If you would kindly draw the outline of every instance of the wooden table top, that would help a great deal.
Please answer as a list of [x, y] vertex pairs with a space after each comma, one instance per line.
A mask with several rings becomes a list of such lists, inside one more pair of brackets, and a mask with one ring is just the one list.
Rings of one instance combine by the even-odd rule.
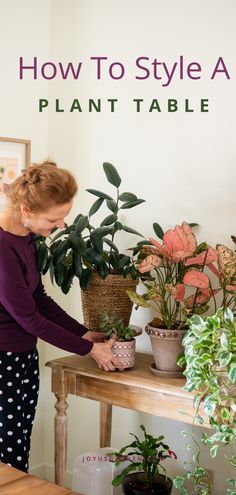
[[[193, 401], [193, 394], [183, 390], [185, 378], [172, 378], [154, 375], [148, 368], [153, 361], [153, 356], [148, 354], [140, 353], [136, 353], [135, 366], [131, 369], [126, 370], [122, 372], [118, 371], [108, 372], [99, 369], [95, 361], [89, 356], [69, 355], [65, 357], [51, 360], [45, 365], [52, 368], [52, 392], [59, 393], [71, 394], [114, 405], [165, 417], [183, 422], [192, 423], [192, 419], [194, 414]], [[208, 421], [205, 414], [202, 410], [201, 412], [208, 425]], [[186, 415], [181, 412], [182, 407], [186, 413]]]
[[31, 475], [9, 466], [2, 463], [0, 463], [0, 495], [77, 495], [69, 489], [61, 487], [52, 483], [50, 483], [45, 480]]
[[163, 392], [168, 389], [168, 393], [191, 399], [191, 395], [182, 389], [184, 385], [185, 381], [184, 377], [178, 378], [159, 377], [155, 375], [149, 370], [149, 366], [153, 361], [153, 356], [148, 354], [140, 353], [136, 353], [136, 359], [134, 367], [121, 372], [119, 371], [109, 372], [99, 369], [95, 361], [89, 356], [69, 355], [65, 357], [54, 359], [46, 363], [46, 366], [53, 368], [60, 368], [65, 371], [74, 373], [83, 376], [87, 376], [102, 381], [110, 382], [111, 383], [131, 385], [141, 389], [144, 388], [150, 390]]

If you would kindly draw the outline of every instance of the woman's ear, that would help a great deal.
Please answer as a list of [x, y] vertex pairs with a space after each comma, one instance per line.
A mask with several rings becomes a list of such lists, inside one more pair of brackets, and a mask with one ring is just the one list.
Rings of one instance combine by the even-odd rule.
[[24, 215], [24, 217], [29, 215], [30, 213], [30, 211], [29, 207], [24, 204], [21, 204], [20, 207], [20, 211], [22, 215], [23, 217]]

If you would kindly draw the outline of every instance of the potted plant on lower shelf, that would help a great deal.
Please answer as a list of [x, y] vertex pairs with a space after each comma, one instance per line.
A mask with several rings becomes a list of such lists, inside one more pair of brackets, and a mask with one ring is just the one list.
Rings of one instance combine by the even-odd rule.
[[216, 303], [215, 294], [222, 292], [222, 304], [225, 308], [229, 304], [235, 305], [233, 294], [236, 287], [236, 281], [233, 286], [229, 270], [230, 262], [226, 260], [226, 255], [232, 256], [233, 251], [219, 244], [215, 249], [205, 243], [198, 244], [192, 229], [195, 224], [190, 224], [183, 222], [181, 226], [177, 226], [164, 233], [161, 227], [157, 224], [153, 225], [156, 235], [162, 240], [162, 244], [151, 237], [149, 244], [139, 243], [133, 252], [138, 254], [137, 267], [141, 275], [141, 281], [145, 292], [141, 294], [134, 291], [128, 291], [129, 296], [136, 307], [152, 308], [156, 313], [156, 318], [146, 326], [146, 331], [150, 337], [153, 351], [155, 364], [151, 365], [151, 371], [160, 375], [178, 376], [181, 372], [177, 362], [178, 355], [182, 352], [182, 340], [186, 330], [186, 321], [192, 314], [203, 314], [209, 309], [211, 300], [216, 311]]
[[107, 312], [103, 312], [100, 317], [100, 330], [105, 333], [105, 338], [110, 338], [114, 336], [116, 340], [114, 344], [111, 349], [114, 356], [118, 358], [124, 367], [125, 368], [130, 368], [134, 366], [135, 362], [135, 354], [136, 342], [135, 337], [142, 332], [137, 331], [138, 327], [126, 327], [122, 318], [119, 318], [115, 315], [108, 315]]
[[[120, 450], [111, 454], [118, 466], [123, 462], [130, 461], [129, 465], [125, 467], [123, 471], [114, 478], [112, 484], [116, 486], [122, 483], [123, 491], [125, 495], [138, 495], [142, 494], [149, 495], [170, 495], [172, 488], [172, 480], [166, 476], [166, 470], [162, 464], [163, 461], [168, 458], [177, 458], [176, 454], [164, 443], [164, 436], [162, 435], [156, 438], [146, 432], [144, 425], [140, 425], [144, 438], [140, 439], [135, 435], [131, 433], [134, 438], [134, 441], [120, 449]], [[160, 473], [161, 469], [164, 475]]]
[[[200, 440], [210, 448], [210, 454], [214, 459], [220, 446], [230, 445], [234, 451], [229, 461], [236, 469], [236, 457], [235, 453], [236, 445], [236, 320], [231, 310], [228, 307], [225, 311], [221, 308], [215, 314], [204, 319], [195, 314], [188, 322], [189, 327], [183, 340], [184, 354], [178, 363], [187, 365], [184, 374], [187, 380], [184, 389], [190, 392], [194, 392], [194, 404], [196, 413], [193, 422], [192, 436], [195, 446], [194, 461], [188, 464], [185, 476], [178, 476], [174, 482], [181, 495], [189, 494], [186, 488], [190, 481], [194, 481], [194, 486], [197, 491], [190, 491], [195, 494], [207, 495], [211, 493], [211, 486], [207, 477], [207, 472], [201, 467], [200, 462], [201, 445], [196, 441], [195, 428], [195, 422], [204, 423], [200, 410], [202, 406], [208, 417], [211, 430], [210, 434], [203, 433]], [[236, 479], [229, 479], [228, 495], [236, 495]]]

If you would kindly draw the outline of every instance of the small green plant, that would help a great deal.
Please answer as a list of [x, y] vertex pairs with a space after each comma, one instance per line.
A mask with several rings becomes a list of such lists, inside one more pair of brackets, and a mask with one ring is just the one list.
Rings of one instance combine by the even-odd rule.
[[152, 488], [154, 482], [156, 477], [160, 472], [160, 468], [166, 475], [166, 470], [162, 464], [163, 461], [167, 458], [177, 458], [176, 454], [163, 442], [164, 436], [162, 435], [156, 438], [146, 432], [144, 425], [139, 425], [144, 435], [144, 439], [140, 439], [135, 435], [131, 433], [134, 438], [134, 441], [123, 447], [118, 451], [111, 454], [116, 460], [116, 465], [118, 466], [123, 462], [128, 460], [130, 463], [122, 472], [115, 477], [112, 483], [115, 487], [122, 483], [125, 477], [130, 473], [135, 471], [144, 472], [144, 483], [147, 488]]
[[[146, 201], [139, 198], [132, 192], [120, 192], [121, 179], [115, 167], [109, 163], [104, 163], [103, 168], [108, 182], [115, 187], [114, 197], [95, 189], [87, 189], [88, 192], [97, 198], [90, 208], [88, 214], [78, 214], [71, 225], [65, 225], [65, 228], [47, 241], [42, 237], [36, 238], [37, 252], [37, 262], [39, 270], [44, 274], [49, 270], [52, 282], [56, 283], [64, 293], [69, 293], [74, 277], [78, 278], [82, 289], [86, 290], [95, 271], [101, 278], [105, 278], [110, 274], [117, 274], [126, 277], [130, 275], [134, 280], [138, 276], [132, 255], [121, 253], [115, 243], [117, 232], [122, 231], [128, 234], [134, 234], [143, 237], [140, 233], [121, 222], [119, 214]], [[108, 210], [103, 220], [95, 228], [92, 218], [104, 204]]]
[[105, 333], [106, 338], [110, 338], [114, 335], [118, 341], [125, 341], [132, 340], [133, 338], [136, 334], [135, 330], [129, 327], [125, 327], [124, 322], [122, 318], [119, 318], [115, 315], [109, 315], [105, 312], [103, 312], [100, 316], [100, 330], [104, 331]]
[[[196, 413], [193, 422], [192, 438], [194, 446], [194, 455], [191, 470], [187, 470], [185, 477], [177, 477], [174, 481], [175, 486], [180, 489], [180, 494], [184, 495], [188, 493], [185, 489], [186, 482], [191, 478], [197, 484], [202, 477], [206, 478], [206, 472], [200, 465], [201, 445], [196, 441], [195, 430], [196, 419], [202, 425], [204, 420], [199, 412], [202, 405], [207, 415], [212, 430], [209, 436], [204, 432], [201, 436], [201, 442], [210, 447], [210, 454], [214, 459], [220, 446], [231, 445], [233, 453], [229, 461], [236, 468], [235, 442], [236, 436], [236, 322], [232, 311], [228, 308], [224, 311], [221, 307], [215, 314], [204, 319], [195, 314], [188, 322], [189, 328], [183, 340], [185, 352], [178, 362], [180, 366], [186, 365], [185, 375], [187, 380], [184, 389], [194, 393], [194, 405]], [[211, 491], [210, 483], [206, 484], [199, 493], [203, 495], [208, 495]], [[236, 489], [236, 480], [230, 478], [227, 482]], [[227, 495], [236, 495], [236, 491], [228, 488]]]

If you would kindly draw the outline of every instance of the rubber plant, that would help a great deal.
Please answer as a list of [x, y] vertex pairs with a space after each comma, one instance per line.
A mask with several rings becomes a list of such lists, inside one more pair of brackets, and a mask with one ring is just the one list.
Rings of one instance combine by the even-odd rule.
[[[186, 495], [195, 491], [187, 491], [188, 484], [193, 480], [195, 489], [198, 488], [198, 494], [207, 495], [211, 493], [211, 485], [207, 476], [207, 471], [201, 467], [200, 461], [201, 447], [201, 442], [210, 447], [210, 454], [214, 459], [220, 446], [230, 445], [233, 453], [229, 459], [230, 464], [236, 468], [236, 320], [231, 310], [220, 308], [215, 314], [204, 319], [198, 315], [192, 316], [188, 322], [188, 330], [183, 340], [184, 354], [179, 361], [180, 366], [185, 364], [186, 368], [184, 374], [187, 380], [184, 389], [190, 392], [194, 392], [194, 399], [195, 415], [193, 419], [192, 437], [194, 453], [193, 460], [186, 465], [187, 469], [185, 476], [179, 476], [175, 478], [174, 483], [181, 495]], [[203, 408], [208, 417], [211, 430], [211, 434], [202, 433], [200, 444], [196, 438], [196, 423], [204, 424], [200, 406]], [[227, 495], [236, 495], [236, 479], [227, 479], [229, 486]]]
[[[103, 168], [107, 180], [115, 189], [113, 197], [104, 192], [94, 189], [86, 189], [92, 196], [97, 198], [90, 208], [87, 214], [79, 213], [70, 226], [66, 224], [64, 229], [47, 239], [40, 237], [36, 237], [38, 269], [44, 274], [49, 270], [52, 282], [56, 283], [64, 293], [69, 293], [74, 277], [78, 278], [82, 289], [87, 290], [94, 271], [102, 278], [106, 278], [108, 274], [130, 275], [133, 279], [137, 279], [137, 271], [132, 253], [121, 253], [115, 241], [118, 232], [122, 231], [128, 234], [133, 234], [143, 237], [140, 233], [120, 221], [120, 213], [137, 206], [145, 201], [139, 198], [133, 193], [120, 191], [122, 181], [116, 168], [112, 164], [105, 162]], [[104, 219], [95, 227], [93, 223], [93, 217], [102, 206], [106, 207], [106, 213]]]

